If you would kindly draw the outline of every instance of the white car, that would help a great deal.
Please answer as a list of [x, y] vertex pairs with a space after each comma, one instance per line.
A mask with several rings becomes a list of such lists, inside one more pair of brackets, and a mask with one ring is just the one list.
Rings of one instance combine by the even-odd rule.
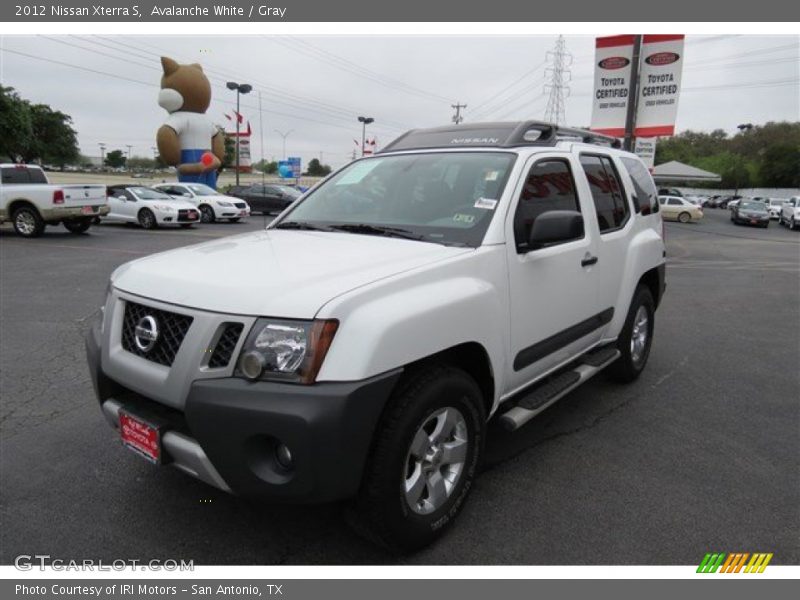
[[779, 219], [779, 224], [787, 225], [790, 229], [794, 229], [800, 226], [800, 196], [794, 196], [783, 204]]
[[110, 211], [104, 219], [138, 224], [147, 229], [151, 229], [165, 225], [178, 225], [187, 228], [200, 221], [200, 213], [193, 204], [185, 200], [177, 199], [161, 191], [148, 187], [128, 184], [122, 185], [108, 186], [108, 203]]
[[166, 183], [152, 186], [176, 198], [182, 198], [192, 203], [199, 209], [202, 223], [212, 223], [217, 220], [227, 220], [231, 222], [238, 222], [241, 218], [250, 216], [250, 207], [244, 200], [230, 196], [224, 195], [204, 184], [190, 183]]
[[684, 198], [672, 196], [659, 196], [659, 202], [661, 206], [662, 218], [665, 220], [676, 220], [682, 223], [687, 223], [693, 221], [700, 221], [703, 217], [703, 211], [698, 205]]
[[781, 212], [783, 206], [787, 201], [786, 199], [776, 198], [770, 198], [767, 202], [767, 209], [770, 215], [770, 219], [780, 219]]
[[654, 333], [656, 310], [665, 288], [665, 248], [656, 187], [646, 167], [636, 155], [619, 150], [616, 138], [531, 121], [520, 123], [472, 123], [406, 133], [373, 157], [351, 162], [295, 202], [267, 229], [147, 257], [122, 266], [112, 274], [104, 311], [85, 341], [91, 374], [101, 410], [128, 447], [153, 464], [169, 464], [220, 489], [241, 495], [306, 503], [352, 499], [357, 528], [392, 549], [411, 550], [430, 543], [454, 523], [476, 478], [491, 415], [512, 432], [606, 367], [619, 382], [633, 382], [645, 368]]

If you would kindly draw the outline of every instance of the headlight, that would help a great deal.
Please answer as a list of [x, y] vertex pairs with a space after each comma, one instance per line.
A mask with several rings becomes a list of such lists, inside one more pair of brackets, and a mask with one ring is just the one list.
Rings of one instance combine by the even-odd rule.
[[262, 318], [257, 320], [247, 337], [237, 362], [236, 375], [252, 380], [268, 379], [289, 381], [309, 384], [314, 382], [338, 326], [338, 320], [294, 321]]
[[226, 201], [217, 201], [217, 204], [222, 207], [232, 207], [233, 205], [233, 203]]

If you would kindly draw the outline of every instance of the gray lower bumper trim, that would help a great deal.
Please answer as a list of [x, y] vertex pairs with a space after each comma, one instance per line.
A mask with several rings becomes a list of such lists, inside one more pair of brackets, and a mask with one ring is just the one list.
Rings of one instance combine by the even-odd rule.
[[[163, 448], [173, 460], [170, 464], [190, 475], [226, 492], [232, 492], [228, 486], [211, 463], [203, 450], [196, 440], [175, 431], [166, 431], [162, 437]], [[119, 410], [123, 407], [121, 403], [113, 399], [108, 399], [102, 405], [103, 414], [114, 428], [119, 428]]]

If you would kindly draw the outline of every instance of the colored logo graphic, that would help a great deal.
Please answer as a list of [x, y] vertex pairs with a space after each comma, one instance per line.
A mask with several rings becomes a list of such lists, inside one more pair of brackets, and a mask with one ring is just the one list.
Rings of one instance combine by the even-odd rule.
[[763, 573], [773, 556], [773, 553], [707, 553], [696, 570], [697, 573], [737, 573], [741, 572], [746, 573]]

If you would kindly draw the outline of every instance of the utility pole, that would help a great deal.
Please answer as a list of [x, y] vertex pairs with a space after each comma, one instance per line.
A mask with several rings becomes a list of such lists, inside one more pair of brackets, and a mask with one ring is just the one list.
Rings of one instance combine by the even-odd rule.
[[634, 42], [632, 59], [630, 83], [628, 92], [627, 107], [623, 148], [627, 151], [631, 152], [634, 150], [635, 142], [634, 134], [638, 99], [640, 59], [642, 42], [643, 35], [634, 35]]
[[319, 153], [319, 159], [321, 166], [323, 163], [323, 156], [324, 152], [321, 150]]
[[101, 163], [100, 167], [104, 172], [105, 168], [105, 152], [106, 144], [102, 142], [98, 144], [100, 148], [101, 154]]
[[468, 106], [465, 104], [461, 105], [460, 102], [450, 106], [456, 111], [452, 118], [452, 122], [457, 125], [463, 122], [464, 118], [461, 114], [461, 109], [464, 109]]
[[282, 160], [286, 160], [286, 140], [289, 135], [294, 131], [292, 130], [288, 130], [288, 131], [284, 133], [276, 129], [274, 131], [280, 135], [283, 139], [283, 153]]
[[566, 49], [565, 41], [562, 35], [558, 36], [554, 50], [546, 53], [547, 60], [551, 62], [551, 66], [546, 69], [546, 77], [549, 73], [549, 82], [545, 84], [544, 91], [549, 94], [544, 116], [544, 121], [557, 125], [562, 125], [566, 124], [565, 103], [565, 98], [569, 96], [570, 88], [567, 84], [571, 81], [571, 72], [569, 68], [574, 58]]
[[252, 91], [252, 85], [244, 83], [240, 84], [235, 82], [227, 82], [226, 87], [231, 90], [236, 92], [236, 129], [235, 152], [235, 164], [236, 176], [235, 183], [238, 187], [240, 183], [240, 123], [241, 119], [240, 110], [240, 94], [246, 94]]
[[128, 170], [131, 170], [130, 163], [132, 145], [126, 145], [127, 149], [128, 149], [127, 156], [127, 161], [126, 165], [128, 168]]
[[258, 93], [259, 109], [259, 118], [260, 140], [261, 160], [262, 184], [263, 186], [265, 182], [266, 166], [264, 150], [264, 130], [263, 121], [262, 100], [261, 93], [260, 89]]

